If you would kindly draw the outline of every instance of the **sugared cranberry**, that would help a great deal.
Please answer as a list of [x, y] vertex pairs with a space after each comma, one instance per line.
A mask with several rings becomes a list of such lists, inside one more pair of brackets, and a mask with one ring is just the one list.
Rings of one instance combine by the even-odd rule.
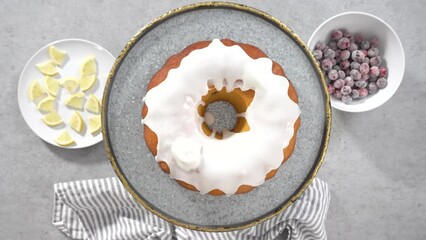
[[386, 77], [387, 75], [387, 68], [386, 68], [382, 66], [382, 67], [379, 68], [380, 73], [379, 76], [382, 77]]
[[336, 89], [340, 89], [345, 85], [345, 81], [343, 79], [339, 79], [335, 81], [333, 85], [335, 88]]
[[370, 68], [368, 63], [363, 63], [361, 64], [360, 65], [359, 70], [363, 75], [369, 73]]
[[368, 90], [369, 94], [373, 94], [377, 92], [378, 90], [378, 85], [377, 87], [376, 82], [370, 82], [368, 85]]
[[356, 50], [352, 52], [352, 60], [358, 62], [362, 62], [364, 60], [365, 56], [363, 52], [359, 50]]
[[341, 99], [343, 103], [344, 102], [346, 104], [350, 104], [348, 103], [352, 102], [352, 97], [349, 95], [343, 95]]
[[381, 63], [381, 57], [379, 56], [375, 56], [377, 57], [372, 57], [370, 60], [370, 65], [373, 66], [379, 66]]
[[377, 66], [373, 66], [370, 68], [370, 72], [369, 72], [371, 77], [378, 77], [380, 73], [379, 68]]
[[315, 50], [318, 50], [323, 51], [326, 45], [325, 42], [321, 41], [319, 41], [315, 46]]
[[338, 79], [338, 72], [335, 70], [333, 69], [329, 71], [328, 74], [329, 79], [334, 80]]
[[345, 86], [348, 86], [352, 88], [354, 85], [354, 81], [352, 77], [348, 76], [344, 78], [345, 84]]
[[338, 48], [342, 49], [343, 50], [348, 48], [350, 44], [350, 42], [348, 38], [344, 37], [340, 39], [337, 43]]
[[322, 69], [327, 71], [332, 69], [333, 65], [331, 60], [329, 59], [324, 59], [321, 64]]
[[382, 89], [386, 87], [387, 85], [387, 79], [383, 77], [382, 77], [378, 79], [377, 78], [376, 84], [378, 88]]
[[362, 98], [366, 97], [368, 94], [368, 90], [365, 88], [360, 88], [359, 91], [359, 97]]
[[351, 87], [347, 86], [343, 86], [340, 91], [342, 92], [342, 95], [349, 95], [352, 91]]
[[352, 69], [350, 72], [350, 76], [356, 81], [361, 79], [361, 72], [360, 74], [359, 70], [355, 69]]
[[343, 37], [343, 33], [339, 30], [334, 30], [331, 34], [331, 36], [332, 40], [336, 41], [342, 38]]

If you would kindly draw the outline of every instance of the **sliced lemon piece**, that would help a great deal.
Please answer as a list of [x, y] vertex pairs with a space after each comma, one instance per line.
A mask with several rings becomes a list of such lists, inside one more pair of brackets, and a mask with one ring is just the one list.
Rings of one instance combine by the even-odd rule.
[[93, 94], [91, 94], [88, 99], [85, 105], [86, 110], [88, 110], [90, 112], [97, 114], [99, 114], [100, 110], [100, 105], [99, 101], [95, 95]]
[[72, 108], [82, 110], [85, 98], [84, 94], [80, 93], [76, 93], [68, 97], [64, 102], [65, 105]]
[[56, 143], [61, 146], [68, 146], [76, 142], [71, 138], [70, 134], [66, 131], [64, 131], [55, 139]]
[[62, 123], [63, 121], [61, 117], [56, 111], [52, 111], [43, 117], [42, 120], [46, 125], [51, 126], [56, 126]]
[[46, 75], [51, 76], [52, 76], [58, 73], [55, 62], [53, 60], [49, 60], [38, 64], [36, 64], [36, 66], [40, 72]]
[[87, 75], [94, 74], [98, 73], [97, 72], [96, 60], [95, 57], [91, 56], [90, 57], [86, 57], [83, 61], [81, 65], [81, 67], [80, 71], [82, 76]]
[[95, 83], [97, 78], [95, 74], [91, 74], [93, 75], [86, 75], [81, 77], [80, 82], [80, 87], [82, 91], [86, 91], [90, 89]]
[[59, 84], [58, 80], [49, 76], [46, 76], [44, 80], [45, 86], [49, 94], [53, 96], [57, 96], [57, 95], [59, 88]]
[[89, 118], [89, 131], [93, 134], [94, 134], [100, 130], [101, 126], [101, 117], [99, 116], [94, 116]]
[[49, 55], [52, 59], [57, 65], [61, 65], [64, 61], [67, 55], [67, 52], [53, 46], [49, 46], [48, 51]]
[[42, 111], [50, 112], [55, 110], [55, 98], [54, 98], [51, 96], [47, 96], [38, 103], [37, 108]]
[[74, 112], [71, 117], [69, 121], [69, 123], [72, 129], [76, 130], [75, 131], [80, 133], [83, 129], [83, 123], [84, 123], [82, 118], [79, 112]]
[[29, 97], [31, 101], [33, 101], [44, 95], [46, 93], [42, 86], [41, 85], [37, 80], [35, 80], [31, 82], [29, 86]]
[[78, 89], [79, 85], [80, 84], [78, 79], [76, 78], [70, 77], [66, 77], [68, 78], [63, 78], [60, 82], [61, 86], [66, 89], [69, 93], [73, 93]]

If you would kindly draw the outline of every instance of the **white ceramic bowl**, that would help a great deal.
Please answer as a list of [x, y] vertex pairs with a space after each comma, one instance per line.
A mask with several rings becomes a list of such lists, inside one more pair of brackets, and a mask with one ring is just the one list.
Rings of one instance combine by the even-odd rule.
[[380, 90], [375, 94], [370, 95], [363, 99], [357, 99], [348, 104], [336, 99], [331, 96], [331, 106], [337, 109], [348, 112], [362, 112], [374, 109], [383, 104], [392, 97], [397, 90], [403, 78], [405, 67], [405, 56], [401, 41], [393, 29], [385, 22], [381, 19], [371, 14], [360, 12], [346, 12], [332, 17], [325, 21], [314, 31], [308, 42], [308, 46], [312, 51], [319, 40], [327, 42], [330, 40], [330, 33], [335, 29], [345, 29], [352, 33], [363, 33], [368, 39], [373, 36], [377, 36], [379, 40], [379, 49], [382, 60], [382, 64], [388, 68], [388, 83], [386, 88]]

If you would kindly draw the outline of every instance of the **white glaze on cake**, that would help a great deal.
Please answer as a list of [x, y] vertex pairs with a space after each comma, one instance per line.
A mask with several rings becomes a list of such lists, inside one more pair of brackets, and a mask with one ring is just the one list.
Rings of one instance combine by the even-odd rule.
[[[166, 161], [170, 169], [170, 176], [175, 179], [181, 180], [194, 186], [203, 194], [218, 188], [228, 195], [234, 194], [241, 185], [257, 186], [263, 183], [267, 173], [274, 169], [278, 168], [283, 160], [283, 149], [287, 147], [294, 133], [293, 126], [300, 114], [299, 106], [291, 100], [288, 95], [289, 82], [286, 78], [272, 73], [272, 61], [268, 58], [253, 59], [246, 54], [242, 48], [236, 45], [232, 46], [225, 46], [220, 40], [215, 39], [205, 48], [192, 51], [189, 55], [183, 58], [179, 67], [170, 70], [167, 77], [162, 83], [148, 91], [145, 97], [145, 103], [149, 110], [143, 121], [158, 137], [156, 161]], [[254, 98], [244, 115], [250, 127], [250, 131], [239, 133], [224, 132], [224, 139], [220, 140], [205, 135], [201, 129], [201, 125], [204, 120], [197, 112], [198, 105], [202, 104], [201, 99], [209, 90], [208, 84], [212, 84], [218, 89], [226, 88], [228, 92], [232, 91], [235, 87], [239, 87], [244, 91], [251, 89], [255, 91]], [[191, 148], [185, 147], [181, 145], [189, 142], [197, 147]], [[180, 162], [185, 154], [196, 160], [187, 160]]]

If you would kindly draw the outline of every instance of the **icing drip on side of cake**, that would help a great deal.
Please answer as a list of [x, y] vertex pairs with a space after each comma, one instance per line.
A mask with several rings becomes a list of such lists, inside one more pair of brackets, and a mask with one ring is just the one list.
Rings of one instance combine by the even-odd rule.
[[[272, 170], [278, 168], [283, 160], [283, 149], [287, 147], [294, 133], [293, 126], [300, 114], [299, 106], [291, 100], [288, 95], [289, 82], [286, 78], [272, 73], [272, 60], [265, 58], [253, 59], [246, 54], [242, 48], [236, 45], [232, 46], [226, 46], [219, 40], [215, 38], [207, 47], [193, 51], [182, 60], [178, 68], [170, 70], [167, 77], [162, 83], [148, 91], [145, 97], [145, 103], [148, 107], [148, 113], [143, 121], [158, 137], [156, 161], [166, 161], [170, 169], [170, 176], [175, 179], [184, 181], [194, 186], [203, 194], [218, 188], [228, 195], [234, 194], [241, 185], [257, 186], [262, 184], [267, 173]], [[250, 131], [238, 133], [225, 132], [222, 141], [205, 135], [201, 129], [201, 125], [204, 120], [197, 112], [198, 105], [203, 104], [200, 98], [208, 92], [210, 83], [218, 89], [226, 88], [228, 92], [239, 86], [243, 91], [252, 89], [256, 92], [254, 98], [244, 115], [250, 126]], [[186, 159], [181, 159], [185, 156], [191, 156]]]

